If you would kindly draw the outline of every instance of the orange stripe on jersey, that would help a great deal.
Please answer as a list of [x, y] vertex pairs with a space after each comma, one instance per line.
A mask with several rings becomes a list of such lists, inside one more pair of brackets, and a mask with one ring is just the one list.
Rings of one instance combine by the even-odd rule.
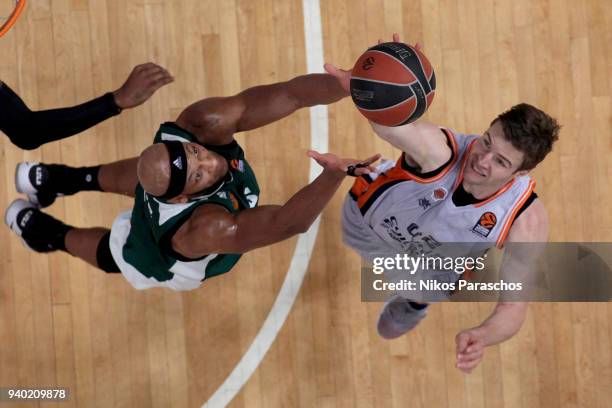
[[359, 208], [365, 213], [371, 204], [370, 198], [373, 199], [393, 185], [403, 181], [407, 181], [411, 180], [410, 174], [404, 170], [398, 165], [397, 165], [385, 173], [378, 176], [373, 182], [369, 183], [362, 177], [356, 179], [351, 190], [351, 194], [357, 202]]
[[[456, 141], [454, 135], [449, 129], [439, 128], [444, 132], [451, 144], [453, 160], [447, 165], [445, 169], [435, 176], [428, 178], [422, 178], [405, 169], [404, 170], [408, 175], [409, 173], [411, 179], [421, 184], [425, 184], [434, 182], [439, 180], [447, 174], [454, 165], [458, 159], [458, 149]], [[404, 154], [402, 154], [396, 166], [402, 167], [402, 160], [404, 160]]]
[[365, 214], [376, 198], [389, 188], [394, 185], [404, 181], [414, 181], [420, 183], [431, 183], [440, 179], [449, 172], [458, 159], [458, 148], [453, 133], [446, 129], [441, 129], [446, 135], [451, 144], [453, 152], [453, 159], [440, 173], [433, 177], [425, 179], [418, 177], [402, 167], [402, 163], [404, 159], [404, 154], [401, 155], [395, 166], [383, 174], [379, 175], [374, 181], [370, 182], [363, 176], [356, 179], [350, 191], [350, 195], [357, 203], [362, 214]]
[[498, 239], [495, 245], [499, 248], [502, 248], [507, 235], [511, 227], [518, 212], [522, 207], [525, 203], [533, 191], [535, 187], [535, 181], [530, 180], [528, 187], [521, 197], [518, 202], [515, 206], [510, 216], [506, 222]]
[[511, 179], [506, 185], [496, 192], [496, 193], [485, 200], [481, 202], [474, 204], [474, 207], [477, 208], [482, 206], [492, 201], [499, 196], [509, 189], [514, 183], [515, 182], [515, 178]]

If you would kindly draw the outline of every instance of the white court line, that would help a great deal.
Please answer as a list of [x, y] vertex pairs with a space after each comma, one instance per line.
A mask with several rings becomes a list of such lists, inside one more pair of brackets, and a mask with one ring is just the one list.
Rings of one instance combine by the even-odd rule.
[[[219, 388], [201, 408], [208, 408], [225, 407], [237, 394], [259, 365], [280, 331], [292, 307], [301, 287], [310, 259], [318, 231], [320, 220], [320, 215], [305, 234], [300, 235], [285, 279], [271, 310], [260, 330], [250, 346], [236, 366]], [[323, 63], [323, 48], [319, 0], [303, 0], [303, 6], [307, 69], [309, 73], [322, 72]], [[311, 149], [321, 152], [327, 152], [328, 146], [328, 119], [326, 106], [310, 107]], [[321, 172], [321, 168], [314, 160], [310, 160], [309, 182], [313, 181]]]

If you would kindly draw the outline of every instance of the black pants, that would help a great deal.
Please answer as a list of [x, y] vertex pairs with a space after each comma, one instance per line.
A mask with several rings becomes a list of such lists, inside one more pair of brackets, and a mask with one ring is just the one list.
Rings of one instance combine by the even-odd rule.
[[62, 139], [79, 133], [107, 119], [120, 113], [121, 109], [117, 106], [111, 92], [85, 103], [71, 107], [39, 111], [31, 111], [17, 94], [5, 83], [0, 82], [0, 130], [6, 134], [15, 145], [23, 149], [29, 150], [37, 148], [46, 143]]

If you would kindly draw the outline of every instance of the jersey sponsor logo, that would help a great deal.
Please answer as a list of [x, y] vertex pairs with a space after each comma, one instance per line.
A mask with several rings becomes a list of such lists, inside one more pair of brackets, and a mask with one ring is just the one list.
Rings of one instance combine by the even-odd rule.
[[180, 157], [177, 158], [177, 159], [173, 161], [173, 165], [179, 169], [182, 170], [183, 168], [182, 158]]
[[494, 213], [490, 212], [484, 212], [480, 218], [473, 228], [472, 231], [484, 237], [488, 237], [491, 231], [495, 226], [497, 222], [497, 219]]
[[431, 206], [431, 202], [426, 198], [422, 198], [418, 200], [418, 202], [419, 206], [423, 208], [423, 210], [425, 210]]
[[433, 200], [438, 201], [442, 200], [446, 197], [448, 193], [446, 189], [442, 187], [438, 188], [436, 188], [432, 193], [432, 198]]
[[430, 234], [426, 234], [419, 230], [419, 226], [415, 223], [412, 223], [406, 227], [406, 236], [400, 229], [399, 223], [396, 217], [392, 216], [384, 219], [381, 225], [386, 231], [390, 238], [398, 242], [404, 251], [410, 256], [430, 255], [442, 244], [438, 241]]

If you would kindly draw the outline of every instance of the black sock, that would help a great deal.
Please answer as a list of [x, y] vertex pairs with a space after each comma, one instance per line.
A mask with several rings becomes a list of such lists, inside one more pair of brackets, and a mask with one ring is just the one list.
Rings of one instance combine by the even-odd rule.
[[421, 310], [425, 309], [428, 305], [429, 304], [423, 304], [417, 303], [410, 301], [409, 303], [412, 308], [416, 310]]
[[64, 223], [45, 213], [33, 208], [29, 208], [21, 211], [17, 217], [17, 223], [23, 226], [24, 219], [28, 219], [28, 227], [23, 230], [22, 237], [34, 250], [41, 252], [47, 252], [50, 250], [60, 250], [68, 252], [65, 245], [65, 238], [68, 232], [74, 228]]
[[85, 167], [74, 168], [68, 166], [51, 164], [53, 165], [46, 165], [41, 169], [48, 172], [48, 183], [45, 187], [49, 190], [55, 193], [60, 193], [64, 195], [71, 195], [81, 191], [103, 191], [100, 186], [98, 180], [98, 174], [101, 166]]

